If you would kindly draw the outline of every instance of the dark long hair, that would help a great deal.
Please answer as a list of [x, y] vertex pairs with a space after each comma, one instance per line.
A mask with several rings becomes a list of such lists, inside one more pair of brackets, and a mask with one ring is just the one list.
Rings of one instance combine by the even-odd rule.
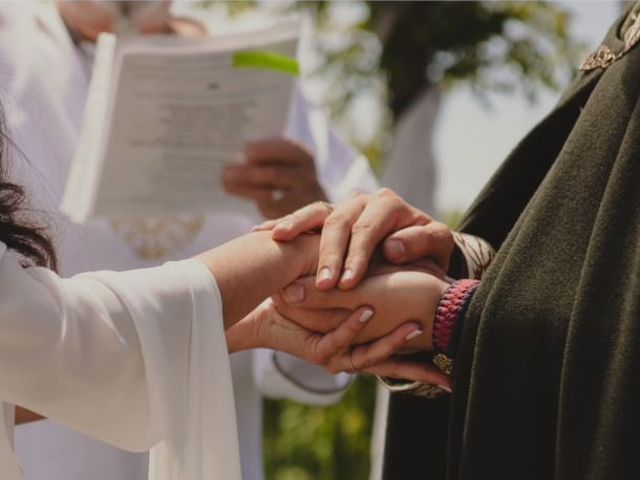
[[0, 241], [6, 244], [8, 248], [18, 254], [23, 266], [37, 265], [57, 270], [57, 262], [54, 247], [43, 226], [37, 224], [30, 218], [25, 193], [23, 188], [7, 180], [7, 164], [8, 148], [10, 141], [7, 136], [3, 113], [0, 106]]

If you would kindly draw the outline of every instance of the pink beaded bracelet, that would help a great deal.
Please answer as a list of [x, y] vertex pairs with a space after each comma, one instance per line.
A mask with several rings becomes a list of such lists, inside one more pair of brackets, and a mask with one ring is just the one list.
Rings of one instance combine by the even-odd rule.
[[462, 279], [454, 282], [445, 290], [438, 304], [434, 321], [432, 337], [435, 351], [451, 357], [455, 352], [460, 321], [466, 310], [467, 304], [480, 283], [480, 280], [468, 279]]

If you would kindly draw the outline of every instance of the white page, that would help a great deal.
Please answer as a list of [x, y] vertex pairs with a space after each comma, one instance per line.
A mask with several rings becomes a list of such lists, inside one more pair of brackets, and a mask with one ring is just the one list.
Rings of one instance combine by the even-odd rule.
[[[227, 195], [220, 186], [223, 166], [239, 158], [247, 142], [253, 139], [281, 134], [285, 127], [294, 79], [289, 75], [271, 71], [232, 67], [233, 54], [241, 50], [266, 50], [294, 57], [297, 46], [297, 30], [278, 28], [266, 32], [200, 40], [169, 37], [119, 41], [111, 90], [111, 106], [102, 141], [96, 140], [99, 135], [92, 135], [93, 149], [85, 147], [78, 154], [99, 150], [98, 181], [94, 183], [73, 178], [73, 183], [82, 182], [85, 187], [82, 201], [75, 195], [73, 207], [65, 203], [65, 210], [73, 220], [83, 221], [93, 217], [123, 217], [133, 215], [151, 216], [216, 211], [254, 211], [251, 203]], [[79, 208], [84, 203], [88, 208]]]

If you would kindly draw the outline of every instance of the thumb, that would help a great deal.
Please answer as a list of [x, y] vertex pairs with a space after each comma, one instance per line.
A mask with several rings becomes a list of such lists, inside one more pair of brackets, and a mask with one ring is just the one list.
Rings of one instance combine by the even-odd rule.
[[434, 258], [437, 265], [445, 271], [448, 269], [450, 259], [454, 246], [453, 236], [450, 229], [444, 224], [437, 222], [431, 222], [426, 225], [412, 226], [396, 231], [385, 239], [383, 246], [383, 252], [386, 259], [392, 263], [406, 263], [415, 261], [428, 256]]

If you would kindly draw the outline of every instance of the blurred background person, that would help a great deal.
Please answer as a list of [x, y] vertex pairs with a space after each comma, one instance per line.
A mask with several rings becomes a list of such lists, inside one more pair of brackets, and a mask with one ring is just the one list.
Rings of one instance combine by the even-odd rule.
[[[172, 259], [185, 258], [247, 232], [259, 219], [237, 215], [187, 216], [176, 218], [98, 221], [82, 226], [69, 224], [57, 212], [81, 127], [97, 35], [101, 32], [197, 35], [207, 34], [201, 23], [171, 15], [171, 2], [80, 2], [3, 2], [0, 6], [0, 81], [10, 137], [24, 161], [13, 170], [13, 179], [26, 185], [36, 207], [47, 213], [55, 226], [62, 274], [69, 275], [89, 270], [119, 270], [150, 266]], [[300, 89], [294, 93], [291, 118], [285, 135], [291, 140], [270, 139], [247, 146], [245, 159], [225, 173], [225, 188], [252, 201], [263, 215], [278, 217], [315, 200], [338, 200], [354, 189], [373, 190], [377, 185], [365, 159], [349, 148], [332, 130], [321, 112], [306, 101]], [[236, 354], [231, 358], [244, 479], [263, 479], [262, 442], [262, 393], [316, 405], [327, 405], [338, 401], [351, 380], [348, 375], [330, 376], [320, 369], [280, 353], [263, 351]], [[27, 480], [52, 479], [146, 479], [146, 455], [127, 453], [89, 439], [45, 419], [22, 427], [16, 432], [16, 446]], [[252, 184], [245, 182], [247, 169], [252, 171]], [[273, 175], [288, 184], [273, 184]]]

